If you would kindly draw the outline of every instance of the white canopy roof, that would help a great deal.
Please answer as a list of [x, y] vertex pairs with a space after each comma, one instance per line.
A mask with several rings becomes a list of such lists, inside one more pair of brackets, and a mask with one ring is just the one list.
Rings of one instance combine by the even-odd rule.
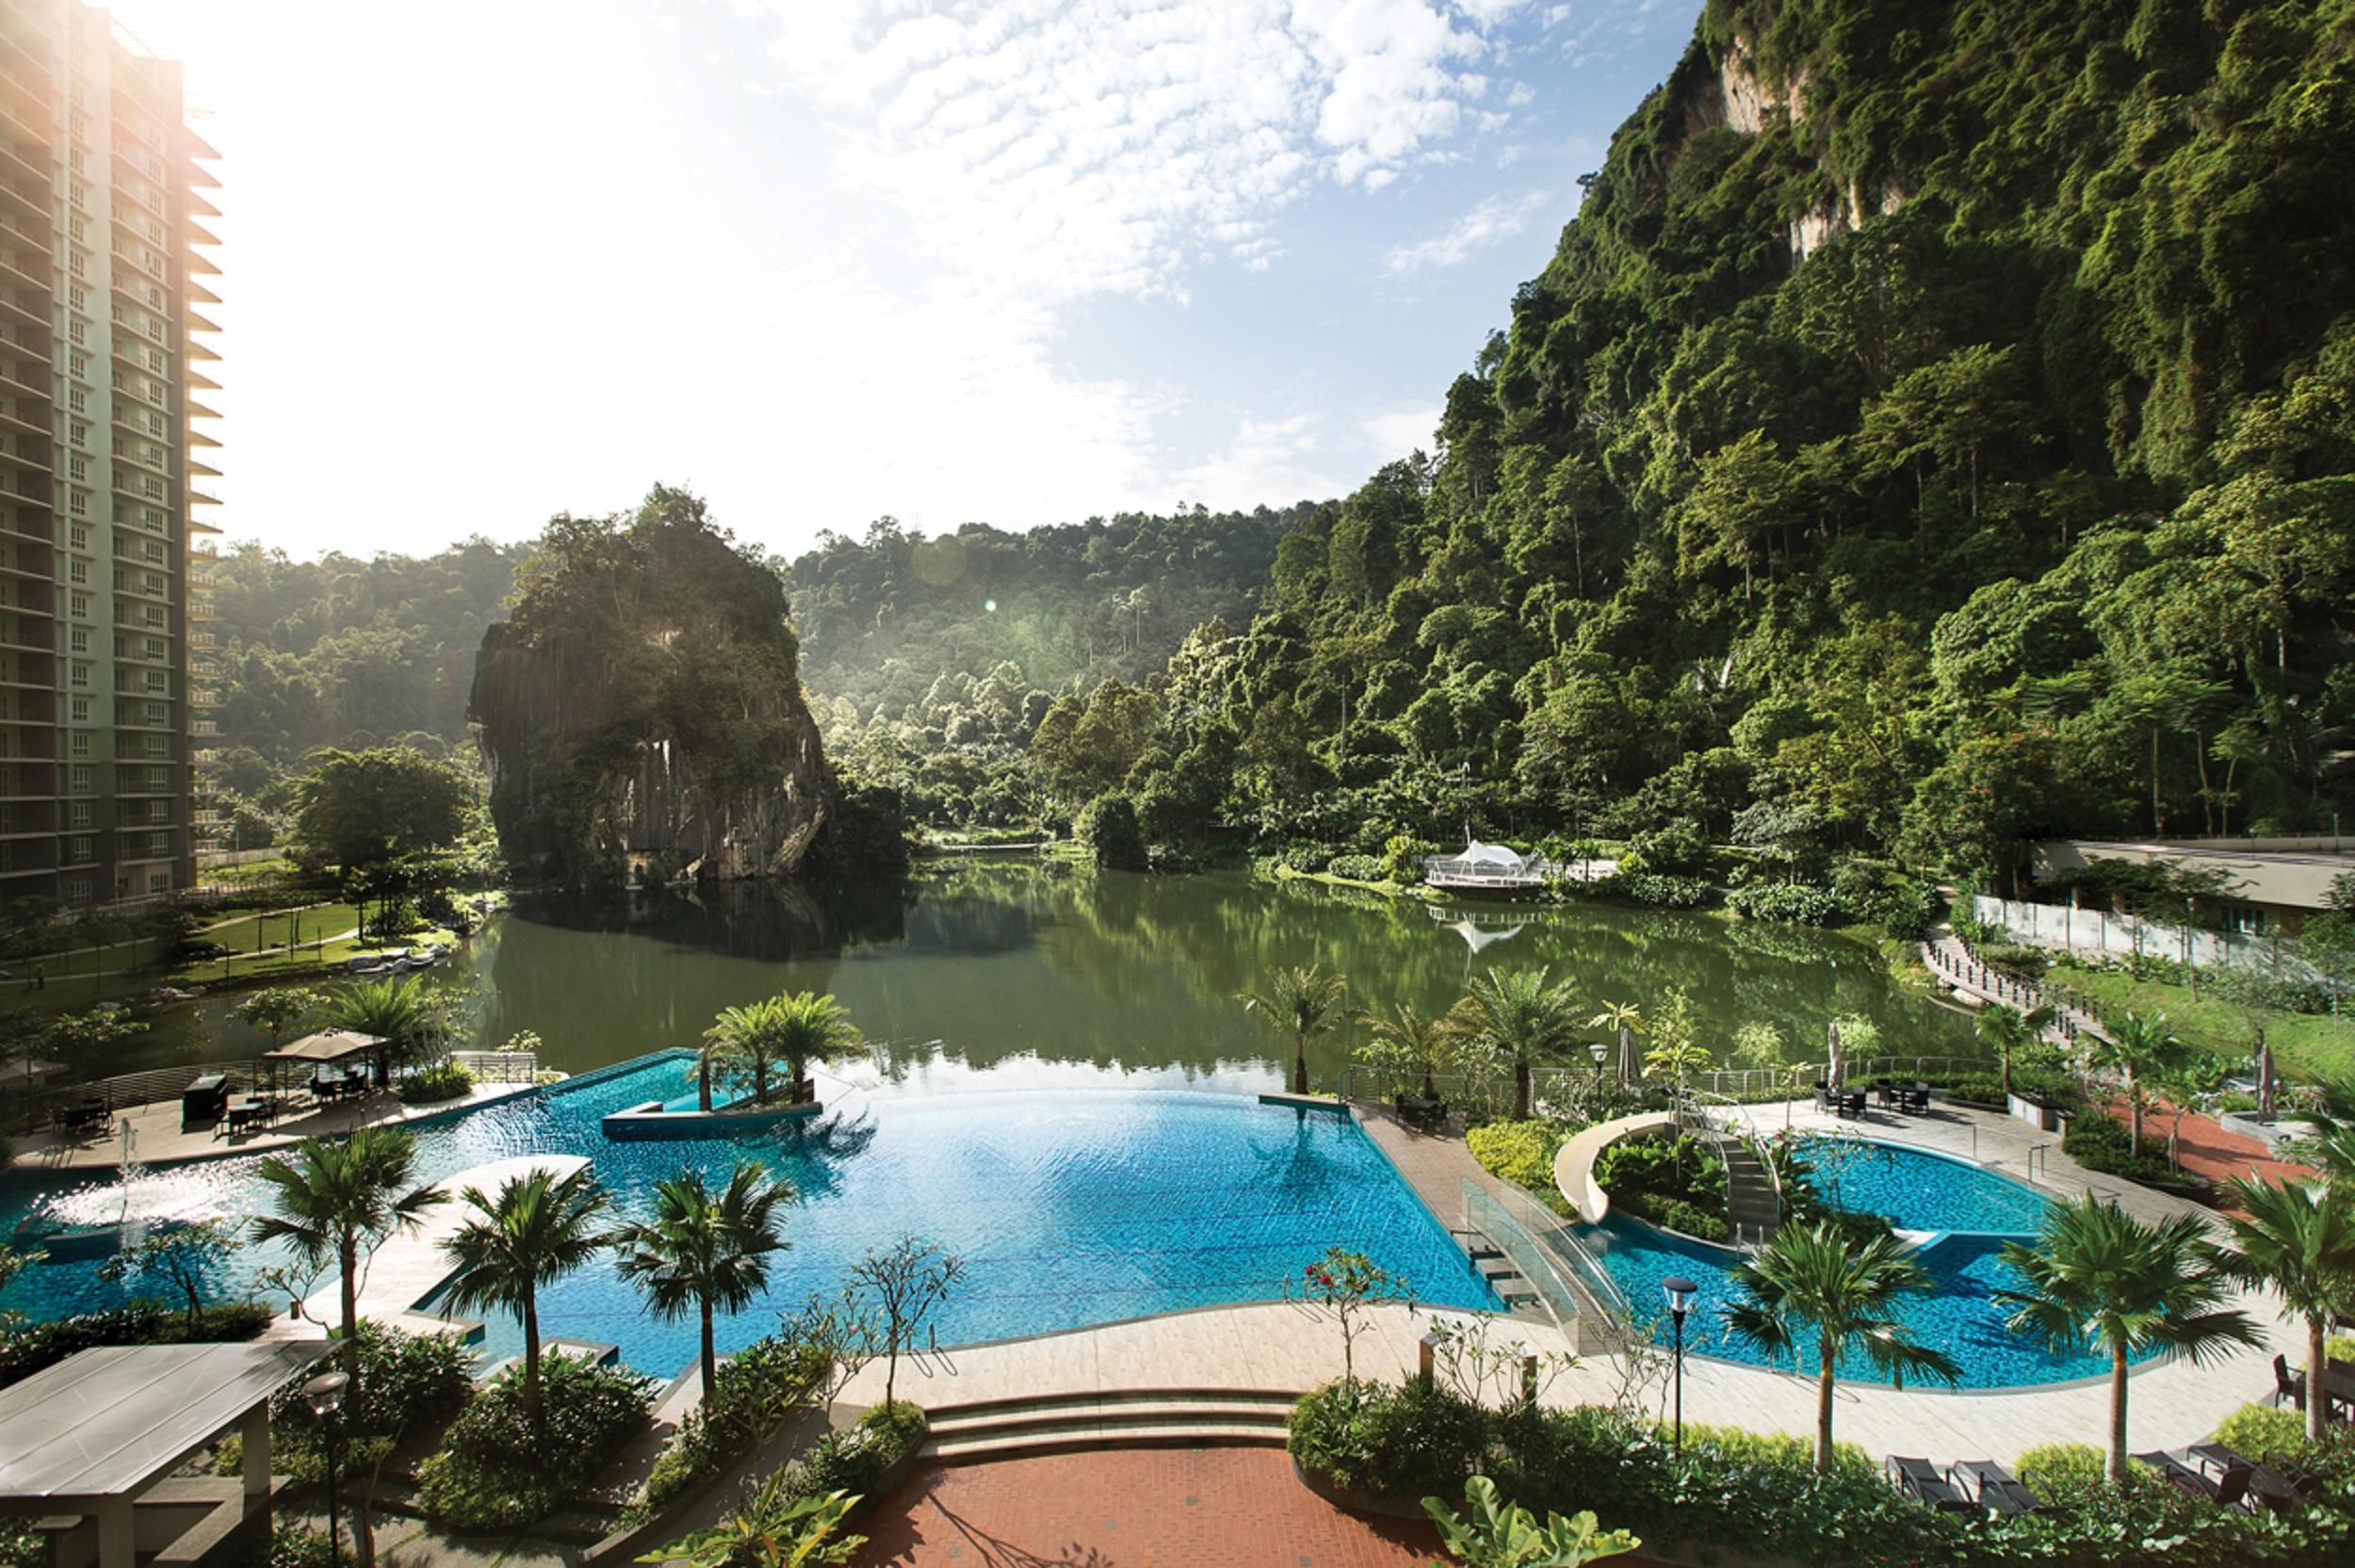
[[1510, 869], [1519, 869], [1524, 864], [1524, 857], [1506, 847], [1485, 844], [1475, 840], [1470, 843], [1466, 850], [1448, 859], [1451, 864], [1467, 866], [1479, 865], [1493, 865]]

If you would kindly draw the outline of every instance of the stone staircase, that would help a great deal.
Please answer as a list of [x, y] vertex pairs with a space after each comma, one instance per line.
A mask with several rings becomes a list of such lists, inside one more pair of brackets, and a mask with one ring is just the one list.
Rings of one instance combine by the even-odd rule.
[[1740, 1138], [1719, 1139], [1716, 1151], [1726, 1166], [1728, 1184], [1728, 1216], [1732, 1240], [1737, 1244], [1762, 1244], [1771, 1238], [1780, 1220], [1780, 1203], [1771, 1174], [1751, 1143]]
[[1227, 1389], [1168, 1388], [1024, 1396], [928, 1407], [931, 1433], [921, 1456], [934, 1464], [956, 1464], [1110, 1447], [1285, 1446], [1289, 1413], [1300, 1396], [1291, 1392]]

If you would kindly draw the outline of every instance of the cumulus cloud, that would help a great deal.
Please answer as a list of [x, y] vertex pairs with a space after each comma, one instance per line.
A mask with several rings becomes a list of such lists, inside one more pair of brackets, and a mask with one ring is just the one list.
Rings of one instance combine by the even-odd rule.
[[1419, 449], [1428, 452], [1437, 447], [1436, 432], [1443, 412], [1436, 406], [1393, 410], [1371, 415], [1359, 421], [1360, 434], [1381, 461], [1398, 461]]
[[1476, 252], [1523, 232], [1532, 220], [1555, 200], [1551, 192], [1537, 191], [1516, 196], [1501, 194], [1483, 200], [1443, 231], [1408, 245], [1393, 248], [1385, 258], [1385, 271], [1395, 276], [1459, 265]]

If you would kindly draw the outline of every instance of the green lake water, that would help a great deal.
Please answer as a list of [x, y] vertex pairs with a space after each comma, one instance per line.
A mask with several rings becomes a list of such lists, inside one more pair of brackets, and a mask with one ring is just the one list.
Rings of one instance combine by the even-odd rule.
[[[1106, 873], [1023, 857], [925, 865], [911, 876], [826, 893], [782, 884], [738, 884], [704, 894], [581, 901], [523, 897], [429, 980], [474, 987], [480, 999], [479, 1043], [494, 1048], [523, 1029], [538, 1032], [543, 1064], [577, 1072], [695, 1040], [720, 1009], [786, 989], [833, 992], [874, 1044], [874, 1058], [842, 1075], [890, 1092], [1161, 1083], [1229, 1091], [1281, 1087], [1286, 1049], [1233, 999], [1280, 965], [1320, 962], [1350, 977], [1353, 1003], [1441, 1010], [1483, 970], [1541, 966], [1572, 986], [1582, 1005], [1630, 998], [1648, 1006], [1666, 986], [1689, 988], [1712, 1049], [1724, 1060], [1738, 1026], [1762, 1020], [1780, 1027], [1790, 1060], [1819, 1059], [1827, 1020], [1860, 1013], [1879, 1026], [1883, 1053], [1978, 1055], [1968, 1018], [1893, 984], [1871, 946], [1801, 929], [1594, 905], [1546, 907], [1467, 902], [1441, 909], [1303, 882], [1261, 883], [1242, 871], [1163, 877]], [[265, 1043], [225, 1016], [230, 1001], [209, 999], [165, 1015], [108, 1070], [251, 1058]], [[1329, 1089], [1358, 1031], [1313, 1048], [1315, 1085]]]

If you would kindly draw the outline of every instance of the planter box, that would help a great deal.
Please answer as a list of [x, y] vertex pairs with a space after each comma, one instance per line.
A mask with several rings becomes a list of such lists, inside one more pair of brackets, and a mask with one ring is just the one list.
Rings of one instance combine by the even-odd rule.
[[1419, 1500], [1407, 1502], [1340, 1486], [1328, 1478], [1306, 1468], [1294, 1458], [1291, 1463], [1295, 1477], [1306, 1489], [1326, 1501], [1352, 1512], [1421, 1521], [1428, 1519]]
[[2311, 1136], [2314, 1129], [2310, 1122], [2276, 1116], [2269, 1120], [2262, 1119], [2253, 1111], [2221, 1113], [2217, 1120], [2224, 1131], [2261, 1141], [2273, 1148], [2297, 1138]]

